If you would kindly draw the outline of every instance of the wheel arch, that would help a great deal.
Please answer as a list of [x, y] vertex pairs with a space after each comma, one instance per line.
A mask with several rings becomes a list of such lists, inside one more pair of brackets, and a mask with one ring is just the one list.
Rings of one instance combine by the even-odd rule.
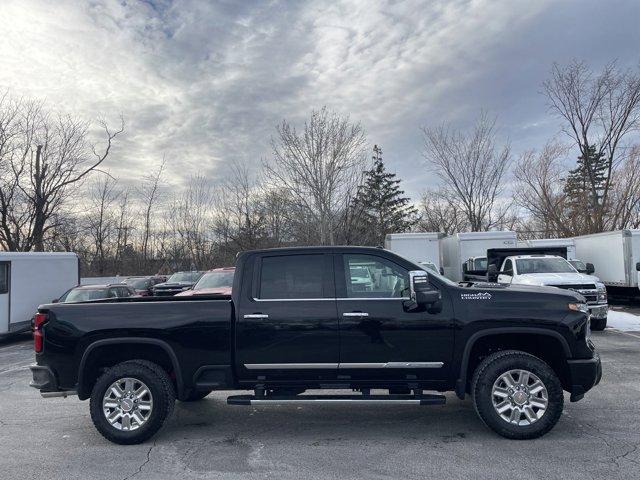
[[[176, 394], [180, 398], [184, 390], [184, 384], [179, 361], [172, 347], [166, 342], [160, 339], [144, 337], [124, 337], [120, 338], [106, 339], [97, 340], [89, 344], [83, 353], [78, 368], [78, 395], [80, 399], [85, 399], [89, 397], [92, 388], [95, 381], [95, 373], [90, 370], [94, 364], [95, 357], [100, 351], [109, 350], [116, 346], [120, 346], [124, 344], [128, 347], [136, 345], [144, 346], [143, 354], [138, 357], [129, 355], [118, 356], [116, 363], [127, 360], [140, 359], [146, 359], [154, 362], [153, 355], [149, 354], [154, 351], [162, 351], [166, 358], [156, 360], [155, 362], [166, 368], [168, 366], [161, 364], [169, 362], [175, 375]], [[100, 363], [110, 364], [114, 362], [97, 362]]]
[[[530, 327], [501, 327], [478, 331], [472, 335], [465, 344], [460, 365], [459, 374], [455, 387], [455, 393], [460, 399], [464, 399], [467, 389], [469, 380], [473, 373], [472, 368], [474, 363], [474, 359], [472, 355], [474, 349], [480, 346], [482, 342], [489, 344], [493, 342], [496, 346], [507, 345], [504, 341], [510, 337], [515, 338], [520, 341], [519, 345], [525, 344], [531, 342], [536, 339], [541, 339], [554, 342], [562, 348], [562, 358], [566, 363], [566, 359], [571, 357], [571, 351], [567, 340], [557, 331], [540, 328]], [[529, 348], [515, 348], [536, 355]], [[559, 367], [556, 365], [551, 365], [555, 370]]]

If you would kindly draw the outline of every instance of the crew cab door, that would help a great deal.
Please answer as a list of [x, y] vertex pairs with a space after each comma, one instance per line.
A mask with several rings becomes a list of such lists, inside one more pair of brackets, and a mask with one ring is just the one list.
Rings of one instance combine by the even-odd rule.
[[[336, 286], [338, 313], [340, 328], [340, 361], [339, 374], [341, 378], [362, 381], [390, 380], [402, 382], [412, 381], [432, 382], [435, 387], [449, 378], [453, 347], [453, 311], [446, 289], [439, 288], [443, 297], [440, 311], [429, 312], [407, 311], [406, 306], [409, 295], [409, 270], [384, 257], [370, 254], [346, 254], [336, 255]], [[365, 277], [363, 269], [370, 271], [372, 280], [368, 283], [361, 281]]]
[[332, 255], [321, 253], [286, 254], [266, 253], [255, 256], [252, 266], [250, 288], [243, 288], [237, 309], [236, 336], [236, 366], [240, 381], [253, 382], [259, 380], [270, 381], [312, 381], [335, 380], [339, 358], [339, 342]]

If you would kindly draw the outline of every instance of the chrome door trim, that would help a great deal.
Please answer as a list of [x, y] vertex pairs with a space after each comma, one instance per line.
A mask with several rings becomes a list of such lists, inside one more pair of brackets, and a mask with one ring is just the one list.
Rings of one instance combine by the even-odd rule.
[[364, 312], [346, 312], [341, 315], [344, 317], [368, 317], [369, 315], [368, 313]]
[[339, 363], [339, 369], [374, 369], [397, 368], [442, 368], [445, 364], [442, 362], [385, 362], [381, 363]]
[[244, 367], [250, 370], [305, 369], [330, 369], [334, 368], [343, 369], [374, 369], [397, 368], [443, 368], [444, 362], [381, 362], [379, 363], [276, 363], [254, 364], [244, 364]]
[[315, 298], [296, 298], [262, 299], [253, 297], [252, 300], [256, 302], [287, 302], [310, 301], [334, 301], [338, 300], [355, 301], [371, 300], [375, 301], [410, 300], [410, 297], [355, 297]]
[[244, 320], [245, 319], [264, 319], [269, 318], [269, 315], [267, 314], [247, 314], [243, 315]]
[[244, 367], [250, 370], [262, 370], [271, 369], [275, 370], [282, 369], [325, 369], [338, 368], [338, 363], [266, 363], [264, 364], [244, 364]]

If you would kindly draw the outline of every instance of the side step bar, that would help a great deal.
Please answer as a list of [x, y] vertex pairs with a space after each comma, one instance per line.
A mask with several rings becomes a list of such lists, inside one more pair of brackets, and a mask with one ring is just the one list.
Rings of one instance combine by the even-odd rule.
[[288, 396], [263, 396], [259, 398], [253, 395], [243, 395], [231, 396], [227, 398], [228, 405], [269, 405], [292, 404], [346, 403], [357, 404], [391, 404], [396, 405], [400, 404], [411, 405], [443, 405], [447, 402], [445, 395], [431, 394], [423, 394], [419, 396], [407, 395], [310, 395]]

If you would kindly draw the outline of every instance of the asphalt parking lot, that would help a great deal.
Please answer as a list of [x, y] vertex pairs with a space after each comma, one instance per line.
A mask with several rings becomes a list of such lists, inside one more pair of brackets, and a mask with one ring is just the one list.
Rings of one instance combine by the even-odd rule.
[[29, 337], [0, 343], [0, 477], [4, 479], [113, 479], [236, 478], [261, 479], [442, 478], [453, 479], [544, 478], [551, 479], [594, 478], [621, 479], [640, 478], [640, 333], [608, 330], [593, 335], [603, 360], [604, 375], [602, 382], [579, 403], [566, 403], [563, 418], [549, 435], [534, 441], [508, 441], [497, 436], [480, 424], [470, 401], [461, 401], [448, 394], [448, 405], [433, 407], [403, 406], [292, 406], [246, 407], [226, 405], [224, 394], [213, 394], [197, 404], [176, 404], [175, 413], [154, 440], [145, 444], [127, 447], [110, 444], [97, 433], [90, 420], [87, 403], [73, 398], [42, 399], [28, 384], [30, 375], [26, 367], [33, 358]]

